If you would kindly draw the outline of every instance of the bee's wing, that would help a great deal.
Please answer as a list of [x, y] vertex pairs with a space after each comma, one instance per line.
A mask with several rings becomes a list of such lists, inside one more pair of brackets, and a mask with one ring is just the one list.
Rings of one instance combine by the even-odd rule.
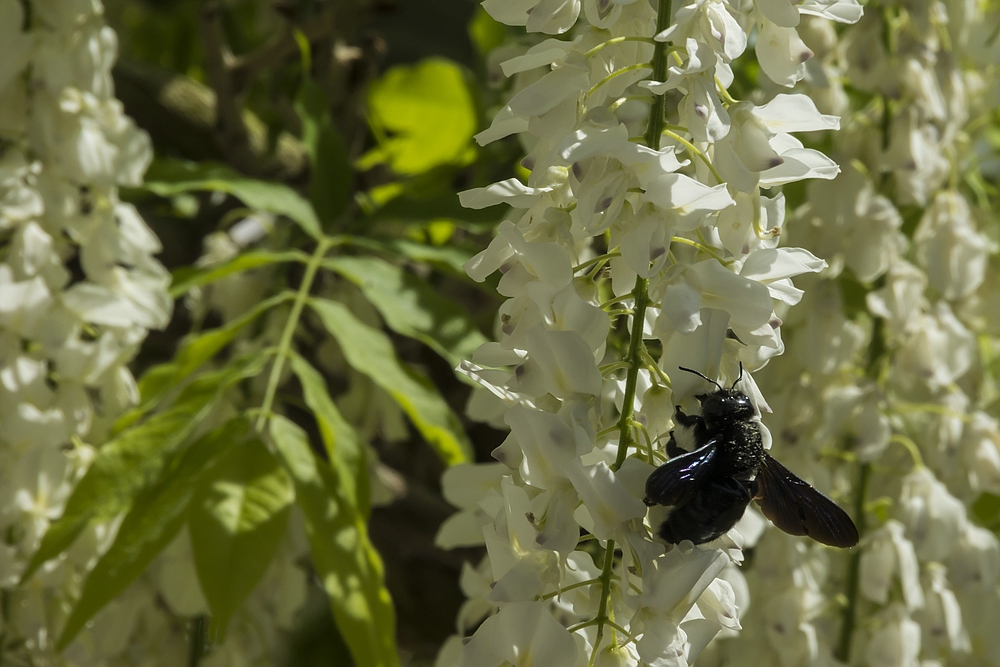
[[859, 540], [858, 531], [849, 515], [836, 504], [807, 483], [796, 476], [772, 457], [766, 453], [756, 479], [756, 500], [765, 516], [786, 533], [799, 536], [806, 535], [826, 545], [843, 548], [853, 547]]
[[673, 506], [683, 505], [692, 499], [711, 468], [718, 449], [717, 441], [712, 439], [699, 449], [672, 459], [655, 470], [647, 479], [645, 489], [646, 493], [645, 504], [650, 505], [655, 504]]

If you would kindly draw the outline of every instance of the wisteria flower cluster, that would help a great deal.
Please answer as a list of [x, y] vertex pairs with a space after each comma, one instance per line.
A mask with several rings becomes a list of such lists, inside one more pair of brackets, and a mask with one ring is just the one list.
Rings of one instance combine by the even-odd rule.
[[[881, 667], [927, 664], [997, 665], [999, 547], [996, 534], [978, 524], [976, 500], [1000, 492], [1000, 433], [991, 412], [995, 402], [996, 275], [991, 259], [997, 251], [995, 201], [983, 184], [993, 178], [994, 149], [981, 137], [982, 120], [996, 105], [997, 48], [989, 28], [998, 18], [978, 3], [887, 3], [838, 36], [829, 24], [812, 21], [807, 34], [818, 55], [804, 86], [820, 107], [845, 117], [845, 129], [835, 135], [832, 154], [845, 169], [834, 183], [812, 183], [789, 229], [789, 241], [827, 260], [829, 268], [807, 281], [805, 299], [789, 316], [789, 352], [758, 377], [773, 402], [774, 448], [818, 477], [830, 469], [820, 459], [847, 460], [834, 479], [851, 485], [855, 511], [864, 528], [861, 546], [845, 561], [771, 531], [759, 542], [760, 563], [747, 571], [751, 598], [763, 600], [743, 617], [748, 630], [737, 639], [719, 644], [706, 664], [804, 665], [837, 661]], [[842, 87], [846, 79], [861, 93], [851, 105]]]
[[[115, 34], [104, 25], [99, 3], [3, 0], [0, 4], [0, 342], [0, 513], [5, 540], [0, 548], [0, 582], [6, 602], [3, 607], [4, 660], [33, 662], [52, 658], [53, 633], [65, 619], [68, 603], [77, 592], [81, 575], [110, 535], [107, 525], [92, 528], [68, 554], [25, 585], [16, 586], [27, 561], [53, 518], [58, 518], [71, 487], [105, 438], [113, 421], [139, 398], [128, 364], [149, 330], [166, 326], [171, 314], [170, 275], [153, 256], [161, 250], [159, 241], [132, 206], [118, 200], [118, 186], [138, 186], [153, 154], [147, 136], [123, 114], [121, 103], [114, 98], [111, 71], [117, 44]], [[88, 665], [126, 652], [142, 597], [121, 600], [109, 624], [102, 622], [74, 650], [75, 657]]]
[[476, 208], [506, 203], [512, 210], [489, 247], [466, 265], [469, 275], [479, 281], [500, 270], [499, 342], [484, 345], [462, 369], [484, 387], [470, 405], [473, 413], [506, 424], [511, 434], [493, 454], [498, 463], [453, 468], [444, 477], [445, 496], [462, 509], [438, 534], [442, 546], [485, 544], [488, 556], [478, 568], [467, 567], [462, 583], [470, 598], [459, 617], [459, 634], [441, 651], [440, 665], [682, 665], [691, 663], [717, 634], [738, 631], [747, 586], [735, 564], [761, 531], [757, 514], [712, 544], [666, 546], [651, 537], [663, 515], [642, 505], [644, 480], [663, 457], [675, 404], [689, 406], [706, 385], [694, 375], [676, 372], [681, 365], [731, 383], [737, 380], [762, 413], [769, 409], [751, 374], [784, 350], [776, 311], [802, 299], [791, 278], [824, 270], [826, 263], [804, 248], [778, 246], [785, 210], [784, 195], [765, 196], [761, 191], [806, 179], [832, 179], [841, 170], [834, 161], [801, 143], [792, 133], [836, 130], [838, 118], [822, 114], [805, 94], [779, 94], [766, 104], [735, 100], [726, 89], [735, 81], [731, 64], [744, 53], [753, 29], [762, 70], [777, 84], [790, 87], [804, 76], [808, 50], [796, 33], [802, 14], [855, 22], [862, 12], [856, 3], [757, 3], [749, 8], [715, 0], [653, 10], [648, 2], [516, 3], [483, 3], [496, 20], [568, 39], [544, 39], [525, 49], [502, 48], [501, 71], [514, 79], [512, 96], [477, 140], [483, 144], [516, 134], [525, 150], [526, 182], [513, 179], [461, 194], [463, 205]]

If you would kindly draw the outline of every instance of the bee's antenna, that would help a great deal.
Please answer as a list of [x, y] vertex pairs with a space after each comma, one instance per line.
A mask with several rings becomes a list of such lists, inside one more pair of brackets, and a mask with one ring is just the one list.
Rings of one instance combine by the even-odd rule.
[[734, 382], [731, 388], [731, 392], [741, 380], [743, 375], [743, 365], [741, 360], [739, 367], [740, 367], [740, 372], [738, 377]]
[[723, 391], [723, 388], [714, 380], [697, 371], [684, 367], [679, 367], [678, 365], [678, 369], [687, 372], [694, 374], [714, 384], [719, 390], [719, 391]]

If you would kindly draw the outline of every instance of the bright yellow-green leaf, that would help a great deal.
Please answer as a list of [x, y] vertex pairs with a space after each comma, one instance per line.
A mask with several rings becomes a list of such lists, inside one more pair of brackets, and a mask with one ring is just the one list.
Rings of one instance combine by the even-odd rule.
[[259, 582], [277, 550], [285, 534], [290, 509], [295, 497], [293, 484], [285, 469], [260, 440], [251, 440], [230, 448], [202, 478], [191, 502], [189, 522], [193, 555], [200, 584], [211, 611], [213, 636], [221, 641], [230, 619]]
[[156, 555], [173, 539], [187, 518], [187, 509], [199, 477], [230, 446], [243, 441], [250, 429], [246, 419], [234, 419], [199, 439], [165, 466], [164, 472], [160, 480], [140, 493], [123, 521], [109, 550], [102, 556], [88, 576], [81, 595], [64, 627], [57, 648], [65, 647], [98, 611], [120, 593], [141, 574]]
[[374, 383], [392, 396], [428, 443], [434, 448], [445, 463], [449, 465], [472, 461], [471, 449], [458, 418], [430, 382], [400, 363], [390, 340], [384, 333], [363, 323], [344, 305], [335, 301], [313, 298], [309, 303], [320, 318], [328, 332], [336, 339], [348, 363], [355, 369], [371, 378]]
[[291, 421], [276, 415], [270, 422], [270, 432], [280, 459], [294, 481], [297, 504], [302, 511], [315, 569], [330, 598], [334, 617], [341, 634], [351, 651], [356, 665], [367, 667], [398, 667], [400, 663], [395, 643], [395, 615], [390, 595], [385, 586], [381, 559], [369, 540], [366, 526], [346, 493], [342, 480], [347, 473], [338, 464], [328, 465], [315, 456], [304, 432]]
[[379, 145], [360, 159], [359, 168], [366, 169], [383, 162], [398, 174], [415, 175], [443, 165], [466, 165], [476, 156], [471, 139], [477, 128], [477, 115], [473, 97], [461, 66], [442, 58], [430, 58], [411, 66], [399, 66], [392, 68], [370, 86], [368, 99], [369, 121]]
[[44, 563], [69, 548], [79, 534], [93, 521], [107, 520], [128, 509], [138, 493], [158, 479], [166, 459], [186, 443], [228, 388], [238, 380], [259, 374], [267, 357], [261, 354], [222, 370], [203, 375], [183, 390], [169, 409], [123, 431], [99, 449], [96, 457], [72, 492], [60, 518], [50, 525], [21, 578], [24, 582]]

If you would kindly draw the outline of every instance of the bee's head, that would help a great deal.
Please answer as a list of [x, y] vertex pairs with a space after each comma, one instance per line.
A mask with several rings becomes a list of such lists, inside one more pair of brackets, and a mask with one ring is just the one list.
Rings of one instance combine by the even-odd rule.
[[701, 415], [708, 426], [729, 421], [745, 421], [753, 418], [756, 413], [752, 403], [747, 395], [740, 391], [721, 389], [709, 394], [702, 394], [695, 397], [701, 402]]

